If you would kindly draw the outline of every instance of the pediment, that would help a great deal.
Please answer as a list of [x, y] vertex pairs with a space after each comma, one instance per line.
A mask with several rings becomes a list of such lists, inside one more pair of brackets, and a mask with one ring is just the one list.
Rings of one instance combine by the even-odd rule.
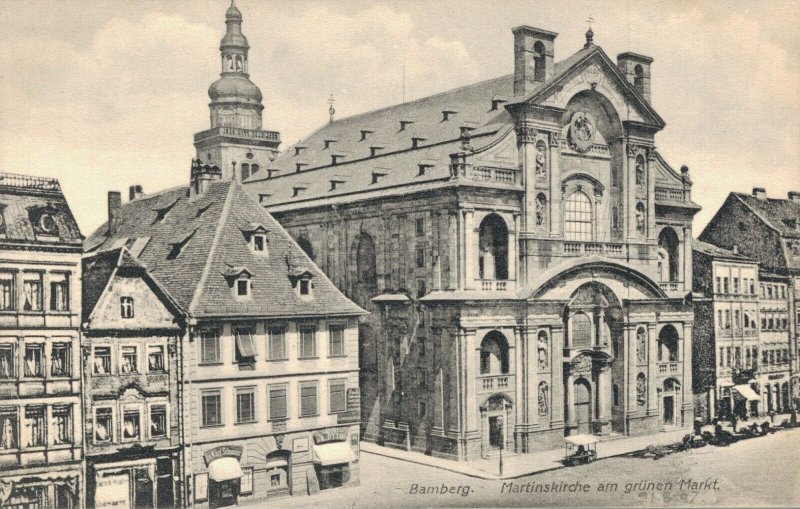
[[547, 84], [535, 92], [525, 101], [529, 104], [544, 107], [564, 109], [572, 97], [581, 92], [593, 91], [604, 96], [613, 106], [622, 121], [634, 122], [653, 126], [659, 129], [665, 125], [663, 120], [639, 93], [626, 81], [606, 54], [598, 47], [551, 79]]

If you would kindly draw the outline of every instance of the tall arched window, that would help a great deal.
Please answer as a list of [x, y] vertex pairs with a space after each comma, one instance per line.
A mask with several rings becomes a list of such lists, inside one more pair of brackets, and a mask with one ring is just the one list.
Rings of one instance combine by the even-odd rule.
[[541, 82], [545, 80], [546, 73], [545, 66], [545, 49], [544, 44], [540, 41], [536, 41], [533, 48], [534, 50], [534, 80]]
[[492, 331], [486, 335], [481, 344], [480, 351], [480, 374], [507, 374], [509, 370], [508, 355], [508, 344], [503, 334], [497, 331]]
[[303, 236], [303, 237], [298, 238], [297, 243], [306, 254], [313, 260], [315, 256], [314, 253], [313, 247], [309, 239]]
[[678, 281], [678, 261], [679, 243], [676, 232], [671, 228], [667, 227], [660, 232], [658, 241], [659, 249], [659, 262], [662, 266], [659, 272], [662, 281]]
[[678, 345], [679, 337], [677, 331], [672, 325], [667, 325], [659, 332], [658, 343], [658, 361], [661, 362], [667, 361], [672, 362], [678, 361]]
[[502, 218], [495, 214], [489, 214], [481, 223], [479, 230], [479, 279], [494, 280], [508, 280], [508, 230]]
[[256, 174], [259, 171], [260, 167], [258, 164], [251, 164], [251, 170], [250, 174], [251, 176]]
[[567, 240], [590, 241], [593, 239], [593, 214], [591, 201], [587, 195], [581, 191], [576, 191], [567, 198], [565, 205], [565, 237]]
[[369, 234], [362, 232], [357, 238], [356, 261], [356, 270], [357, 282], [363, 285], [368, 289], [377, 289], [376, 256], [375, 243]]
[[572, 316], [572, 347], [577, 348], [590, 347], [592, 343], [592, 322], [589, 316], [583, 312], [579, 312]]
[[241, 178], [242, 180], [246, 180], [250, 175], [250, 164], [246, 163], [242, 163], [241, 166]]

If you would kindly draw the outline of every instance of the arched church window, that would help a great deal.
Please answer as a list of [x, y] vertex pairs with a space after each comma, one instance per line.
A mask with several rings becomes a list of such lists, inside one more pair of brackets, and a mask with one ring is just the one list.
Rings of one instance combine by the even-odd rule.
[[233, 71], [233, 59], [231, 55], [227, 55], [226, 58], [226, 66], [225, 70], [228, 71]]
[[544, 44], [540, 41], [536, 41], [533, 48], [534, 50], [534, 80], [541, 82], [545, 80], [546, 73], [545, 66], [545, 49]]
[[593, 237], [593, 213], [591, 201], [587, 195], [579, 190], [571, 194], [567, 199], [565, 203], [565, 238], [568, 240], [587, 241], [591, 241]]
[[636, 65], [634, 69], [634, 88], [642, 95], [644, 91], [644, 78], [643, 67], [640, 65]]
[[242, 62], [242, 57], [238, 55], [237, 54], [235, 61], [235, 70], [240, 73], [243, 69]]
[[646, 212], [645, 207], [643, 203], [639, 202], [636, 206], [636, 228], [638, 233], [642, 234], [646, 234]]
[[658, 361], [661, 362], [665, 361], [674, 362], [678, 361], [678, 343], [679, 337], [675, 328], [671, 325], [667, 325], [659, 332], [658, 343]]
[[250, 165], [247, 163], [242, 163], [241, 166], [241, 178], [242, 180], [246, 180], [250, 175]]
[[308, 238], [304, 237], [300, 237], [297, 241], [298, 244], [305, 253], [313, 260], [314, 258], [314, 252], [313, 247], [311, 243]]
[[659, 273], [662, 282], [667, 281], [678, 281], [679, 272], [678, 261], [679, 243], [677, 235], [672, 228], [666, 227], [660, 231], [658, 243], [659, 263], [661, 266]]
[[256, 174], [259, 171], [260, 167], [258, 164], [253, 163], [252, 165], [251, 163], [251, 170], [250, 174], [251, 176]]
[[481, 223], [479, 230], [479, 278], [487, 280], [508, 280], [508, 230], [502, 218], [496, 214], [489, 214]]
[[376, 259], [376, 252], [374, 240], [369, 234], [363, 232], [357, 237], [356, 263], [357, 281], [369, 289], [377, 289]]
[[590, 347], [592, 343], [592, 322], [590, 317], [584, 312], [579, 312], [572, 316], [572, 346], [575, 348], [581, 348]]
[[645, 185], [645, 162], [644, 158], [639, 154], [636, 159], [635, 177], [636, 181], [636, 185], [642, 187]]
[[494, 331], [487, 334], [481, 343], [480, 352], [480, 374], [507, 374], [509, 370], [508, 355], [508, 344], [503, 334], [497, 331]]
[[539, 193], [537, 197], [536, 204], [536, 225], [541, 227], [546, 226], [547, 212], [547, 198], [543, 193]]

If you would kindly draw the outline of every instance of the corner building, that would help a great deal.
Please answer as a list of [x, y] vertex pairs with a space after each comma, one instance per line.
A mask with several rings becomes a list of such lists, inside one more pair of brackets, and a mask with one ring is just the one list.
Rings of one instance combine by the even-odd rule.
[[564, 434], [639, 435], [690, 424], [693, 417], [691, 370], [692, 309], [691, 304], [692, 217], [700, 209], [692, 200], [688, 167], [676, 172], [656, 151], [654, 137], [665, 125], [651, 102], [651, 57], [623, 52], [614, 63], [587, 32], [585, 46], [562, 61], [555, 61], [556, 33], [527, 26], [514, 28], [514, 73], [353, 117], [332, 121], [274, 158], [266, 169], [244, 180], [245, 187], [273, 214], [342, 291], [373, 313], [359, 324], [362, 433], [365, 440], [457, 460], [493, 457], [502, 447], [507, 452], [528, 453], [561, 446]]
[[0, 172], [0, 506], [22, 509], [78, 508], [83, 505], [83, 451], [79, 330], [81, 319], [81, 234], [57, 180]]

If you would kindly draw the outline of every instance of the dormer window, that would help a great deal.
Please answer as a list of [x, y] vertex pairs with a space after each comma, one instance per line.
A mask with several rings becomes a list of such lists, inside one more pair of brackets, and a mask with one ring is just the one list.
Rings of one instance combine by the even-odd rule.
[[251, 287], [249, 278], [241, 277], [236, 280], [236, 293], [237, 297], [250, 297], [250, 289]]
[[378, 183], [380, 179], [386, 175], [386, 172], [382, 171], [373, 171], [372, 176], [372, 184], [374, 184]]
[[290, 270], [289, 277], [292, 285], [300, 298], [305, 300], [313, 298], [313, 292], [312, 294], [313, 286], [312, 281], [313, 274], [304, 267], [298, 267]]
[[424, 176], [426, 173], [426, 171], [435, 166], [432, 162], [424, 161], [422, 161], [418, 163], [418, 176]]
[[368, 129], [364, 128], [363, 130], [362, 128], [360, 132], [361, 136], [360, 141], [363, 141], [367, 139], [374, 131], [373, 129]]
[[405, 120], [400, 120], [400, 131], [404, 131], [410, 125], [414, 123], [414, 121], [409, 119], [403, 119]]
[[324, 149], [329, 149], [333, 143], [334, 143], [338, 140], [334, 139], [327, 139], [322, 141], [324, 141]]
[[454, 110], [442, 110], [442, 114], [443, 116], [442, 121], [444, 122], [449, 120], [451, 116], [455, 115], [458, 112]]
[[494, 111], [498, 110], [500, 105], [508, 101], [504, 97], [498, 96], [494, 96], [491, 101], [491, 110]]
[[249, 244], [251, 252], [258, 255], [266, 256], [268, 253], [267, 230], [261, 223], [249, 223], [241, 229]]
[[253, 234], [251, 241], [252, 245], [251, 246], [254, 252], [263, 253], [267, 251], [266, 238], [265, 234]]
[[382, 151], [384, 147], [376, 146], [371, 146], [370, 149], [370, 157], [374, 157], [379, 154], [378, 153], [381, 149]]
[[416, 137], [412, 137], [412, 148], [418, 148], [422, 142], [426, 141], [426, 138], [418, 137], [420, 136], [414, 136]]
[[306, 296], [310, 295], [311, 289], [311, 284], [310, 280], [306, 279], [301, 279], [299, 282], [299, 294], [302, 296]]

